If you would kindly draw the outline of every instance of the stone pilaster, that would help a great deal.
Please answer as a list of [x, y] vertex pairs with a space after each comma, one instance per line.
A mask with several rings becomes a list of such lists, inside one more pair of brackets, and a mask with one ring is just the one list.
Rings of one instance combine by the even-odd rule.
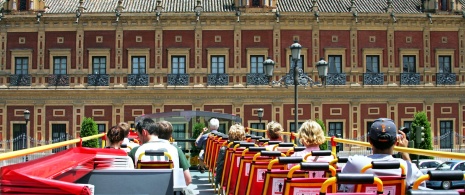
[[388, 72], [388, 86], [390, 86], [397, 87], [396, 80], [397, 74], [395, 70], [399, 68], [395, 66], [395, 60], [394, 62], [395, 56], [395, 44], [394, 46], [395, 40], [395, 32], [393, 27], [392, 26], [387, 28], [387, 40], [388, 42], [387, 47], [388, 67], [387, 74]]
[[311, 101], [311, 105], [312, 111], [311, 110], [312, 116], [310, 118], [314, 119], [319, 118], [319, 119], [323, 118], [322, 104], [321, 99], [317, 99], [313, 101]]
[[124, 120], [124, 102], [120, 99], [113, 99], [112, 102], [113, 116], [112, 116], [114, 123], [114, 124], [118, 124], [120, 122], [127, 122], [125, 121]]
[[351, 83], [349, 84], [352, 86], [361, 86], [359, 82], [358, 84], [358, 76], [357, 76], [359, 64], [358, 63], [358, 46], [357, 42], [358, 30], [355, 26], [352, 26], [350, 30], [350, 56], [347, 57], [350, 59], [350, 66], [349, 70], [352, 76], [349, 79]]
[[317, 25], [315, 22], [312, 28], [312, 40], [313, 50], [312, 52], [313, 56], [313, 60], [312, 64], [316, 64], [319, 60], [321, 56], [320, 51], [319, 36], [320, 38], [319, 34], [320, 32], [318, 23]]
[[77, 138], [80, 133], [81, 125], [82, 121], [84, 118], [84, 102], [80, 100], [75, 100], [73, 103], [73, 111], [74, 115], [73, 122], [75, 125], [75, 129], [70, 128], [69, 132], [72, 136]]
[[424, 78], [425, 85], [432, 86], [433, 86], [432, 79], [433, 73], [437, 71], [431, 69], [431, 60], [430, 41], [431, 43], [430, 36], [430, 29], [429, 27], [425, 27], [423, 31], [423, 35], [424, 49], [423, 47], [424, 55], [424, 68], [423, 66], [424, 72]]
[[274, 25], [273, 34], [273, 47], [272, 58], [275, 62], [275, 67], [279, 67], [281, 69], [280, 63], [281, 49], [281, 36], [280, 31], [281, 33], [281, 27], [279, 23], [277, 23]]
[[[7, 113], [7, 109], [6, 105], [7, 105], [5, 100], [0, 100], [0, 137], [0, 143], [4, 143], [3, 141], [7, 139], [7, 122], [6, 124], [7, 118], [6, 119]], [[0, 146], [0, 150], [4, 150], [7, 148], [7, 144], [1, 144]]]
[[[350, 104], [350, 108], [349, 106], [350, 111], [349, 122], [349, 129], [351, 129], [349, 132], [350, 135], [346, 136], [346, 138], [353, 139], [355, 139], [363, 135], [364, 135], [365, 132], [361, 132], [364, 130], [361, 130], [361, 126], [357, 125], [361, 123], [360, 108], [360, 100], [353, 100], [349, 102]], [[365, 141], [363, 140], [358, 140], [361, 141]]]
[[[155, 54], [155, 60], [154, 65], [155, 63], [155, 72], [160, 72], [158, 71], [162, 69], [162, 59], [163, 47], [162, 49], [163, 41], [163, 29], [160, 27], [156, 27], [155, 30]], [[163, 75], [165, 75], [165, 73], [161, 73], [163, 74], [155, 75], [154, 76], [154, 83], [151, 84], [163, 86]]]
[[[464, 67], [465, 65], [465, 60], [464, 62], [465, 54], [465, 44], [459, 44], [459, 67]], [[461, 68], [459, 71], [459, 81], [461, 86], [465, 86], [465, 68]], [[465, 28], [459, 28], [458, 34], [459, 36], [459, 43], [465, 43]]]
[[[7, 50], [6, 52], [7, 44], [7, 28], [5, 24], [0, 22], [0, 75], [4, 75], [9, 73], [6, 72], [6, 64]], [[0, 80], [0, 88], [7, 88], [7, 81], [6, 77], [1, 77]]]
[[[194, 65], [195, 66], [194, 71], [196, 73], [202, 73], [200, 74], [204, 75], [204, 70], [205, 70], [202, 66], [202, 28], [200, 24], [198, 22], [197, 25], [195, 29], [195, 41], [194, 50], [195, 54]], [[202, 76], [195, 74], [194, 75], [194, 86], [198, 85], [202, 87], [204, 86], [200, 83], [204, 83], [203, 82]], [[207, 64], [207, 69], [209, 69], [208, 65]]]
[[[35, 123], [33, 126], [36, 128], [30, 132], [33, 133], [29, 135], [35, 139], [38, 140], [38, 143], [43, 143], [41, 142], [47, 140], [45, 136], [46, 136], [46, 114], [47, 116], [46, 109], [46, 105], [45, 101], [37, 101], [35, 102], [34, 103], [34, 119]], [[50, 131], [51, 133], [51, 128]]]
[[83, 23], [77, 23], [78, 26], [76, 30], [76, 69], [77, 67], [76, 73], [78, 73], [77, 77], [76, 75], [75, 83], [70, 83], [70, 88], [73, 85], [78, 88], [84, 88], [84, 78], [87, 73], [88, 75], [88, 72], [84, 72], [84, 53], [84, 30], [82, 24]]
[[[114, 83], [110, 84], [110, 86], [113, 84], [115, 88], [125, 88], [123, 80], [126, 75], [132, 72], [129, 67], [129, 65], [128, 64], [128, 69], [123, 69], [122, 64], [124, 63], [123, 60], [123, 41], [124, 37], [123, 28], [121, 22], [118, 22], [115, 31], [116, 35], [115, 46], [115, 75]], [[148, 68], [148, 65], [146, 65], [146, 68]]]
[[[241, 68], [241, 38], [242, 40], [241, 32], [241, 28], [240, 24], [236, 24], [234, 30], [234, 59], [233, 72], [240, 72]], [[233, 80], [235, 86], [242, 85], [242, 79], [239, 75], [239, 77], [235, 77], [237, 76], [233, 74], [234, 78]]]

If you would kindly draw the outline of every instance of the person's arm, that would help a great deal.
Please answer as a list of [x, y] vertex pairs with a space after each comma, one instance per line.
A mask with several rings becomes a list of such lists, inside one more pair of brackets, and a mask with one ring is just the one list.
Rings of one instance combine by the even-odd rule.
[[[398, 137], [397, 142], [399, 147], [408, 147], [408, 141], [404, 132], [403, 131], [399, 131], [399, 132], [402, 136], [402, 138]], [[401, 153], [401, 158], [406, 161], [411, 162], [411, 160], [408, 153], [402, 152]]]
[[186, 185], [186, 186], [192, 183], [192, 179], [190, 173], [191, 172], [187, 169], [188, 170], [184, 170], [183, 172]]
[[202, 129], [204, 130], [200, 133], [195, 142], [195, 146], [199, 147], [198, 146], [200, 145], [201, 147], [202, 143], [200, 143], [204, 141], [205, 140], [201, 139], [202, 138], [204, 133], [209, 130], [206, 127]]

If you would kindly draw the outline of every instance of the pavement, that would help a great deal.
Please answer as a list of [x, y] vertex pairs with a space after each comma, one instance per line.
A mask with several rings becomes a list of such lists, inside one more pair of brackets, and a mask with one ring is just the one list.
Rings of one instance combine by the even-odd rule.
[[203, 173], [201, 173], [197, 170], [190, 170], [191, 175], [192, 179], [192, 184], [196, 185], [198, 187], [194, 190], [198, 190], [199, 191], [199, 195], [211, 195], [216, 194], [214, 191], [212, 184], [208, 181], [208, 171], [206, 171]]

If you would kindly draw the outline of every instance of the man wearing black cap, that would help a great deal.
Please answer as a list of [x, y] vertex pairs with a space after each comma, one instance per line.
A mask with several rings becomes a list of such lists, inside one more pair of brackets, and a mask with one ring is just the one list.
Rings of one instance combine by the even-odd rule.
[[[402, 159], [398, 158], [393, 158], [393, 149], [396, 144], [401, 147], [408, 147], [408, 141], [404, 132], [398, 130], [392, 119], [386, 118], [380, 118], [375, 120], [369, 130], [369, 141], [372, 147], [373, 154], [369, 156], [359, 156], [357, 155], [349, 157], [347, 164], [342, 169], [342, 173], [360, 173], [363, 167], [371, 163], [371, 161], [398, 161], [406, 167], [406, 179], [407, 187], [412, 185], [417, 178], [424, 174], [413, 164], [412, 164], [408, 153], [401, 153]], [[400, 175], [401, 171], [400, 169], [368, 169], [365, 173], [372, 173], [378, 176], [393, 176]], [[346, 185], [341, 189], [347, 192], [354, 192], [353, 185]]]

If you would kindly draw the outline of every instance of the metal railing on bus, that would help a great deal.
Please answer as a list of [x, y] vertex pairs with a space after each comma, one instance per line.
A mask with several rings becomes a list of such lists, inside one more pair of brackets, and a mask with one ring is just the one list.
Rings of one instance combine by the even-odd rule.
[[[11, 159], [21, 157], [25, 157], [25, 156], [41, 152], [48, 151], [58, 148], [71, 145], [76, 144], [76, 147], [81, 147], [83, 141], [86, 141], [103, 137], [106, 135], [103, 133], [91, 136], [80, 138], [78, 138], [70, 140], [57, 143], [29, 148], [0, 154], [0, 162]], [[49, 153], [52, 154], [52, 152]]]

